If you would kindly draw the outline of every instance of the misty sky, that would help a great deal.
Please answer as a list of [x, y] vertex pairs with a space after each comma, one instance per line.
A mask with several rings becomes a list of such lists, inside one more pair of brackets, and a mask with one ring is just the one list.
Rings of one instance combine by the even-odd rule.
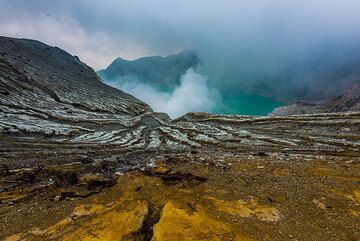
[[[239, 0], [235, 1], [225, 0], [218, 1], [206, 0], [112, 0], [103, 1], [83, 0], [0, 0], [0, 35], [38, 39], [48, 44], [58, 46], [73, 54], [78, 55], [85, 62], [96, 70], [104, 68], [119, 56], [126, 59], [132, 59], [148, 55], [165, 55], [187, 49], [195, 49], [204, 61], [203, 71], [209, 75], [209, 79], [217, 79], [216, 85], [220, 86], [235, 83], [250, 83], [254, 80], [273, 79], [285, 79], [289, 66], [296, 66], [320, 59], [323, 63], [320, 67], [325, 69], [337, 64], [349, 61], [360, 56], [360, 0], [304, 0], [300, 1], [284, 0]], [[298, 76], [306, 80], [300, 72], [305, 72], [310, 67], [306, 65], [293, 71], [291, 77]]]

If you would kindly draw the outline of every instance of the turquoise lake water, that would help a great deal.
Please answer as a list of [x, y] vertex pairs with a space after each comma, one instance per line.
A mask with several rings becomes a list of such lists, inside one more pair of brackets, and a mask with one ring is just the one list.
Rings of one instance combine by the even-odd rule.
[[251, 115], [259, 116], [266, 115], [274, 110], [273, 109], [284, 105], [285, 104], [272, 98], [257, 95], [242, 93], [241, 94], [235, 95], [223, 96], [223, 106], [217, 108], [214, 112], [216, 114], [230, 114]]

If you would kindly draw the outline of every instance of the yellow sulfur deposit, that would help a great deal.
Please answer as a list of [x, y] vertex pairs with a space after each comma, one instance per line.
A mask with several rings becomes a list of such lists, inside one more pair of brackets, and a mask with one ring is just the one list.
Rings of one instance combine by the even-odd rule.
[[213, 197], [208, 197], [209, 200], [212, 200], [215, 206], [219, 211], [227, 213], [235, 216], [244, 217], [242, 218], [253, 216], [263, 221], [273, 222], [281, 219], [280, 212], [274, 207], [266, 205], [259, 204], [255, 198], [251, 198], [250, 201], [239, 200], [235, 201], [229, 201], [223, 200]]
[[164, 241], [181, 240], [185, 241], [198, 240], [236, 240], [240, 241], [253, 240], [249, 238], [242, 236], [228, 224], [218, 220], [214, 219], [207, 215], [202, 206], [197, 206], [197, 210], [192, 213], [189, 213], [185, 210], [177, 208], [172, 202], [168, 202], [164, 207], [162, 211], [160, 220], [154, 227], [154, 233], [152, 241]]
[[69, 234], [63, 241], [81, 240], [85, 241], [94, 240], [102, 240], [106, 241], [117, 240], [137, 240], [136, 236], [141, 229], [144, 221], [148, 214], [148, 206], [147, 202], [143, 201], [138, 201], [124, 211], [120, 210], [112, 209], [80, 224], [79, 228]]

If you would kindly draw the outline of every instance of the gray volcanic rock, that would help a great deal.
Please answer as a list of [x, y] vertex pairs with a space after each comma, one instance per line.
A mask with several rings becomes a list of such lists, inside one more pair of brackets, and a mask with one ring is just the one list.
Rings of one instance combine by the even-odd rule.
[[341, 112], [354, 111], [360, 111], [360, 83], [355, 83], [343, 93], [343, 94], [336, 98], [330, 99], [331, 100], [316, 103], [300, 102], [287, 106], [280, 107], [275, 109], [270, 115], [281, 115], [279, 116], [288, 115], [308, 114], [323, 113]]
[[137, 81], [155, 86], [163, 89], [170, 90], [175, 86], [180, 84], [180, 77], [190, 68], [195, 68], [199, 65], [200, 61], [195, 52], [190, 50], [186, 50], [176, 54], [165, 57], [156, 56], [146, 57], [130, 61], [119, 58], [113, 61], [106, 69], [98, 71], [98, 75], [103, 79], [107, 81]]
[[[101, 144], [114, 146], [123, 150], [159, 150], [176, 151], [197, 148], [206, 148], [230, 150], [234, 149], [261, 150], [271, 148], [313, 149], [339, 150], [339, 143], [358, 148], [360, 144], [355, 140], [349, 140], [346, 144], [334, 133], [341, 132], [344, 125], [358, 133], [359, 113], [315, 115], [292, 117], [258, 117], [231, 115], [214, 115], [203, 113], [191, 113], [172, 121], [163, 113], [155, 113], [145, 104], [131, 96], [102, 83], [91, 69], [76, 58], [57, 48], [52, 48], [37, 41], [13, 39], [2, 37], [0, 43], [1, 48], [0, 95], [0, 134], [6, 137], [16, 136], [27, 140], [32, 139], [36, 142], [49, 141], [59, 143], [96, 145]], [[343, 98], [350, 103], [353, 93], [359, 93], [356, 88]], [[301, 136], [315, 138], [310, 142], [304, 142]], [[307, 124], [309, 130], [304, 133], [300, 127]], [[294, 133], [298, 134], [300, 138], [295, 138]], [[319, 133], [323, 128], [324, 136]], [[329, 133], [335, 134], [329, 139]]]
[[360, 111], [360, 80], [359, 83], [355, 83], [340, 96], [339, 97], [329, 101], [325, 103], [326, 107], [331, 110], [331, 112], [353, 111]]
[[[112, 120], [117, 121], [134, 117], [152, 111], [149, 106], [132, 96], [102, 83], [94, 71], [88, 66], [80, 61], [78, 57], [71, 55], [56, 47], [51, 47], [38, 41], [23, 39], [0, 37], [0, 112], [0, 129], [24, 130], [33, 132], [52, 133], [66, 133], [76, 130], [80, 130], [101, 122]], [[81, 128], [75, 126], [80, 122], [87, 123]]]
[[[249, 90], [248, 91], [262, 95], [280, 99], [285, 102], [291, 103], [300, 102], [323, 102], [331, 100], [341, 95], [354, 84], [359, 83], [360, 79], [360, 56], [354, 52], [353, 54], [353, 58], [339, 58], [336, 62], [329, 64], [330, 59], [324, 59], [322, 56], [315, 60], [297, 64], [291, 64], [287, 66], [287, 72], [285, 75], [281, 76], [270, 77], [260, 81]], [[307, 65], [307, 68], [301, 68], [302, 65]]]

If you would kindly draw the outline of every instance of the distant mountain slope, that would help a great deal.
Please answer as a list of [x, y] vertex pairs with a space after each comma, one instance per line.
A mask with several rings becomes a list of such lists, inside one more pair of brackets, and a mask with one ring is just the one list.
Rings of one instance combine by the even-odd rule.
[[271, 115], [293, 115], [304, 114], [327, 113], [341, 112], [354, 111], [360, 111], [360, 80], [359, 83], [355, 83], [349, 88], [341, 95], [335, 98], [321, 102], [313, 102], [315, 103], [307, 102], [298, 102], [294, 104], [277, 108], [273, 111]]
[[330, 65], [329, 66], [321, 62], [325, 61], [312, 62], [308, 63], [309, 68], [299, 70], [300, 67], [293, 65], [288, 66], [288, 73], [282, 77], [279, 76], [259, 82], [249, 91], [263, 95], [280, 99], [286, 102], [293, 103], [298, 101], [303, 102], [311, 102], [328, 101], [341, 95], [349, 89], [353, 84], [360, 83], [360, 55], [357, 58], [343, 59], [338, 60], [338, 62]]
[[28, 131], [41, 132], [46, 132], [47, 127], [60, 133], [76, 129], [73, 125], [80, 122], [87, 123], [83, 126], [91, 126], [99, 123], [103, 118], [107, 121], [134, 117], [152, 111], [149, 106], [132, 96], [103, 83], [92, 69], [77, 58], [56, 47], [51, 47], [38, 41], [23, 39], [0, 37], [0, 129], [3, 127], [9, 129], [15, 128]]
[[119, 58], [115, 60], [105, 69], [97, 72], [101, 78], [107, 81], [130, 81], [136, 80], [142, 83], [145, 83], [166, 90], [170, 90], [175, 86], [180, 84], [180, 77], [190, 68], [195, 68], [199, 65], [200, 61], [195, 52], [191, 50], [187, 50], [179, 53], [163, 57], [158, 56], [146, 57], [130, 61]]

